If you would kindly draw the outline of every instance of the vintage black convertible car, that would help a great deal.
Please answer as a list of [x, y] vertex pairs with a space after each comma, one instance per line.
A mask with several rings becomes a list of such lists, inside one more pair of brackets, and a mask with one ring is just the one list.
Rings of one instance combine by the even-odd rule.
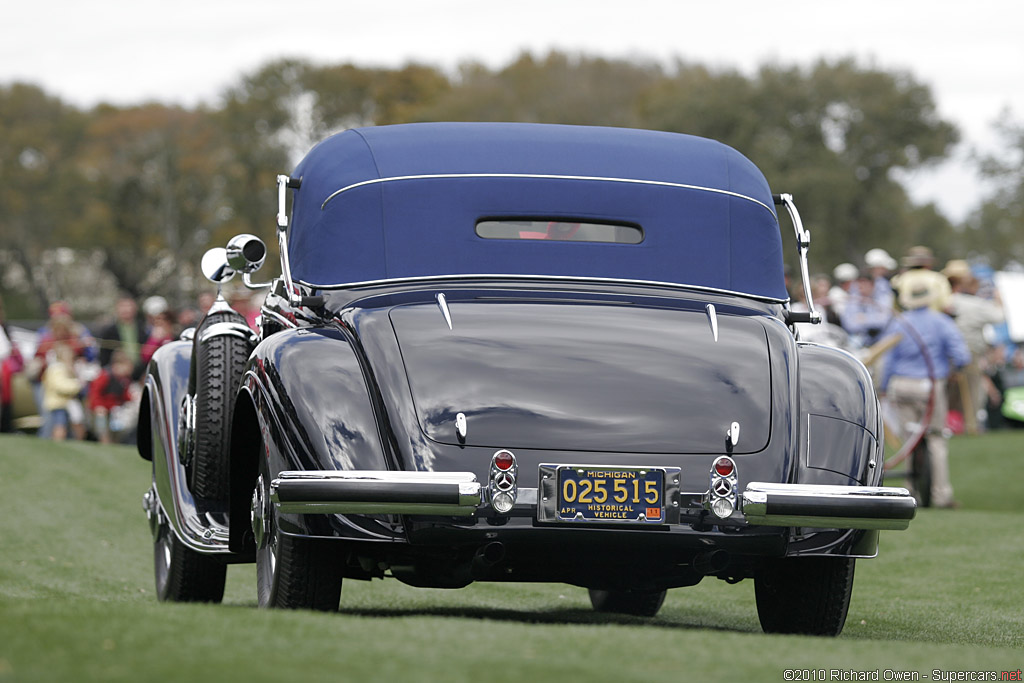
[[[475, 581], [563, 582], [587, 588], [596, 610], [654, 616], [669, 588], [693, 586], [709, 575], [731, 582], [753, 578], [759, 618], [765, 631], [836, 634], [844, 627], [856, 559], [875, 556], [879, 529], [906, 529], [916, 505], [905, 489], [882, 486], [882, 425], [869, 374], [849, 353], [797, 340], [792, 326], [818, 317], [789, 307], [777, 206], [784, 206], [794, 226], [805, 289], [807, 236], [790, 196], [772, 195], [761, 172], [737, 151], [711, 140], [663, 132], [528, 124], [415, 124], [344, 131], [318, 144], [289, 176], [279, 176], [278, 236], [283, 274], [269, 285], [258, 332], [221, 299], [195, 330], [156, 352], [148, 371], [139, 429], [139, 452], [153, 463], [153, 483], [143, 500], [153, 533], [157, 590], [163, 601], [220, 601], [228, 563], [256, 562], [260, 605], [337, 610], [342, 580], [392, 577], [415, 586], [458, 588]], [[216, 282], [242, 271], [248, 285], [267, 252], [261, 240], [245, 234], [207, 255], [203, 269]]]

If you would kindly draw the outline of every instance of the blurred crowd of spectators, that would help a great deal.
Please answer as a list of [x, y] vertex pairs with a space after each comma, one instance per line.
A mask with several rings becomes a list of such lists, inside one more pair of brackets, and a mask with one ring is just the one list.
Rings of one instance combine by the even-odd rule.
[[[991, 270], [986, 267], [973, 267], [962, 259], [949, 260], [941, 270], [935, 270], [935, 260], [928, 246], [911, 247], [899, 262], [882, 249], [872, 249], [865, 254], [863, 266], [842, 262], [830, 274], [817, 274], [810, 277], [814, 306], [824, 317], [826, 325], [801, 325], [801, 338], [867, 352], [860, 355], [871, 357], [869, 350], [899, 326], [911, 302], [920, 303], [922, 296], [927, 297], [927, 308], [950, 317], [970, 353], [970, 361], [962, 372], [951, 372], [951, 393], [954, 403], [950, 429], [974, 433], [1006, 425], [1000, 411], [1004, 371], [1024, 368], [1024, 348], [1011, 341], [1006, 327], [1004, 311], [998, 290], [994, 287]], [[799, 287], [793, 286], [794, 308], [800, 308], [804, 299]], [[885, 372], [887, 355], [880, 354], [880, 362], [875, 369]], [[885, 374], [875, 377], [884, 388]]]
[[[1024, 368], [1024, 350], [1011, 342], [1005, 322], [1004, 308], [988, 270], [972, 267], [965, 259], [950, 260], [938, 271], [932, 251], [927, 246], [914, 246], [898, 262], [883, 249], [873, 249], [865, 253], [862, 264], [841, 263], [829, 274], [816, 274], [810, 280], [813, 303], [825, 320], [825, 325], [799, 325], [802, 339], [843, 347], [859, 356], [871, 369], [882, 404], [888, 438], [894, 437], [897, 442], [916, 437], [927, 449], [932, 471], [931, 504], [942, 507], [956, 506], [948, 476], [946, 440], [952, 432], [974, 434], [1009, 424], [1024, 427], [1024, 422], [1006, 419], [1001, 408], [1008, 378]], [[807, 310], [804, 293], [794, 286], [794, 308]]]
[[[39, 436], [55, 439], [95, 439], [105, 443], [133, 441], [143, 375], [147, 364], [159, 347], [178, 338], [182, 330], [196, 326], [216, 299], [212, 293], [201, 293], [195, 305], [174, 312], [163, 297], [153, 296], [140, 303], [126, 294], [119, 298], [111, 315], [90, 327], [76, 320], [69, 304], [59, 301], [50, 305], [48, 319], [34, 334], [34, 341], [23, 352], [6, 323], [0, 299], [0, 431], [36, 429]], [[257, 312], [244, 294], [240, 293], [231, 302], [254, 325]], [[21, 396], [22, 407], [17, 406], [18, 393], [26, 394], [26, 387], [32, 391], [29, 409], [24, 408], [25, 396]]]

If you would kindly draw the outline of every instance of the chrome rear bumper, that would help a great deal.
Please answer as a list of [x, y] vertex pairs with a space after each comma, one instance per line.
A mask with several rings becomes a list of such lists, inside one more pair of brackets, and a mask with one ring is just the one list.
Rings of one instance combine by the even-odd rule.
[[451, 516], [471, 516], [482, 503], [482, 488], [474, 474], [467, 472], [458, 473], [371, 471], [282, 471], [270, 484], [270, 499], [282, 513], [373, 514], [425, 514]]
[[[469, 472], [317, 471], [283, 471], [270, 484], [270, 500], [283, 513], [336, 514], [410, 514], [456, 516], [471, 516], [490, 503], [487, 489]], [[758, 526], [801, 527], [807, 528], [900, 530], [907, 528], [916, 511], [916, 502], [906, 489], [890, 487], [802, 485], [751, 482], [740, 495], [732, 521]], [[536, 507], [537, 489], [519, 488], [515, 508], [520, 511]], [[684, 508], [707, 495], [678, 493], [679, 503]], [[698, 508], [684, 511], [684, 520], [700, 512]]]
[[744, 518], [750, 525], [820, 528], [898, 530], [906, 529], [916, 513], [916, 502], [907, 489], [891, 487], [842, 486], [780, 484], [751, 482], [740, 496], [740, 508]]

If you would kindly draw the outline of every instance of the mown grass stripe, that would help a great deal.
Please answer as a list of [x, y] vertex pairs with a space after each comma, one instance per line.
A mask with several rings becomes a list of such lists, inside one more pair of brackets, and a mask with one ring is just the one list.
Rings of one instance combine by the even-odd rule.
[[1008, 432], [952, 441], [952, 471], [961, 510], [922, 510], [907, 532], [883, 532], [880, 558], [859, 562], [847, 626], [838, 640], [760, 634], [750, 581], [734, 586], [708, 579], [696, 587], [671, 591], [659, 616], [651, 620], [594, 614], [583, 589], [563, 585], [477, 584], [458, 591], [415, 589], [393, 581], [345, 582], [340, 615], [256, 610], [253, 567], [231, 566], [224, 606], [159, 604], [154, 597], [151, 541], [140, 503], [151, 469], [132, 449], [4, 436], [0, 445], [0, 681], [277, 680], [436, 680], [440, 681], [603, 680], [783, 680], [784, 669], [950, 671], [1018, 669], [1024, 660], [1024, 590], [1020, 577], [1024, 551], [1024, 432]]

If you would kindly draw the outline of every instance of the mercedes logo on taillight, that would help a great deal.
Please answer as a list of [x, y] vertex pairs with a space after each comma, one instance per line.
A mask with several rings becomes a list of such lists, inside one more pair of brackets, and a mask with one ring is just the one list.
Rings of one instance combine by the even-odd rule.
[[514, 487], [515, 481], [513, 477], [507, 472], [502, 472], [495, 477], [494, 482], [497, 489], [501, 491], [507, 491]]

